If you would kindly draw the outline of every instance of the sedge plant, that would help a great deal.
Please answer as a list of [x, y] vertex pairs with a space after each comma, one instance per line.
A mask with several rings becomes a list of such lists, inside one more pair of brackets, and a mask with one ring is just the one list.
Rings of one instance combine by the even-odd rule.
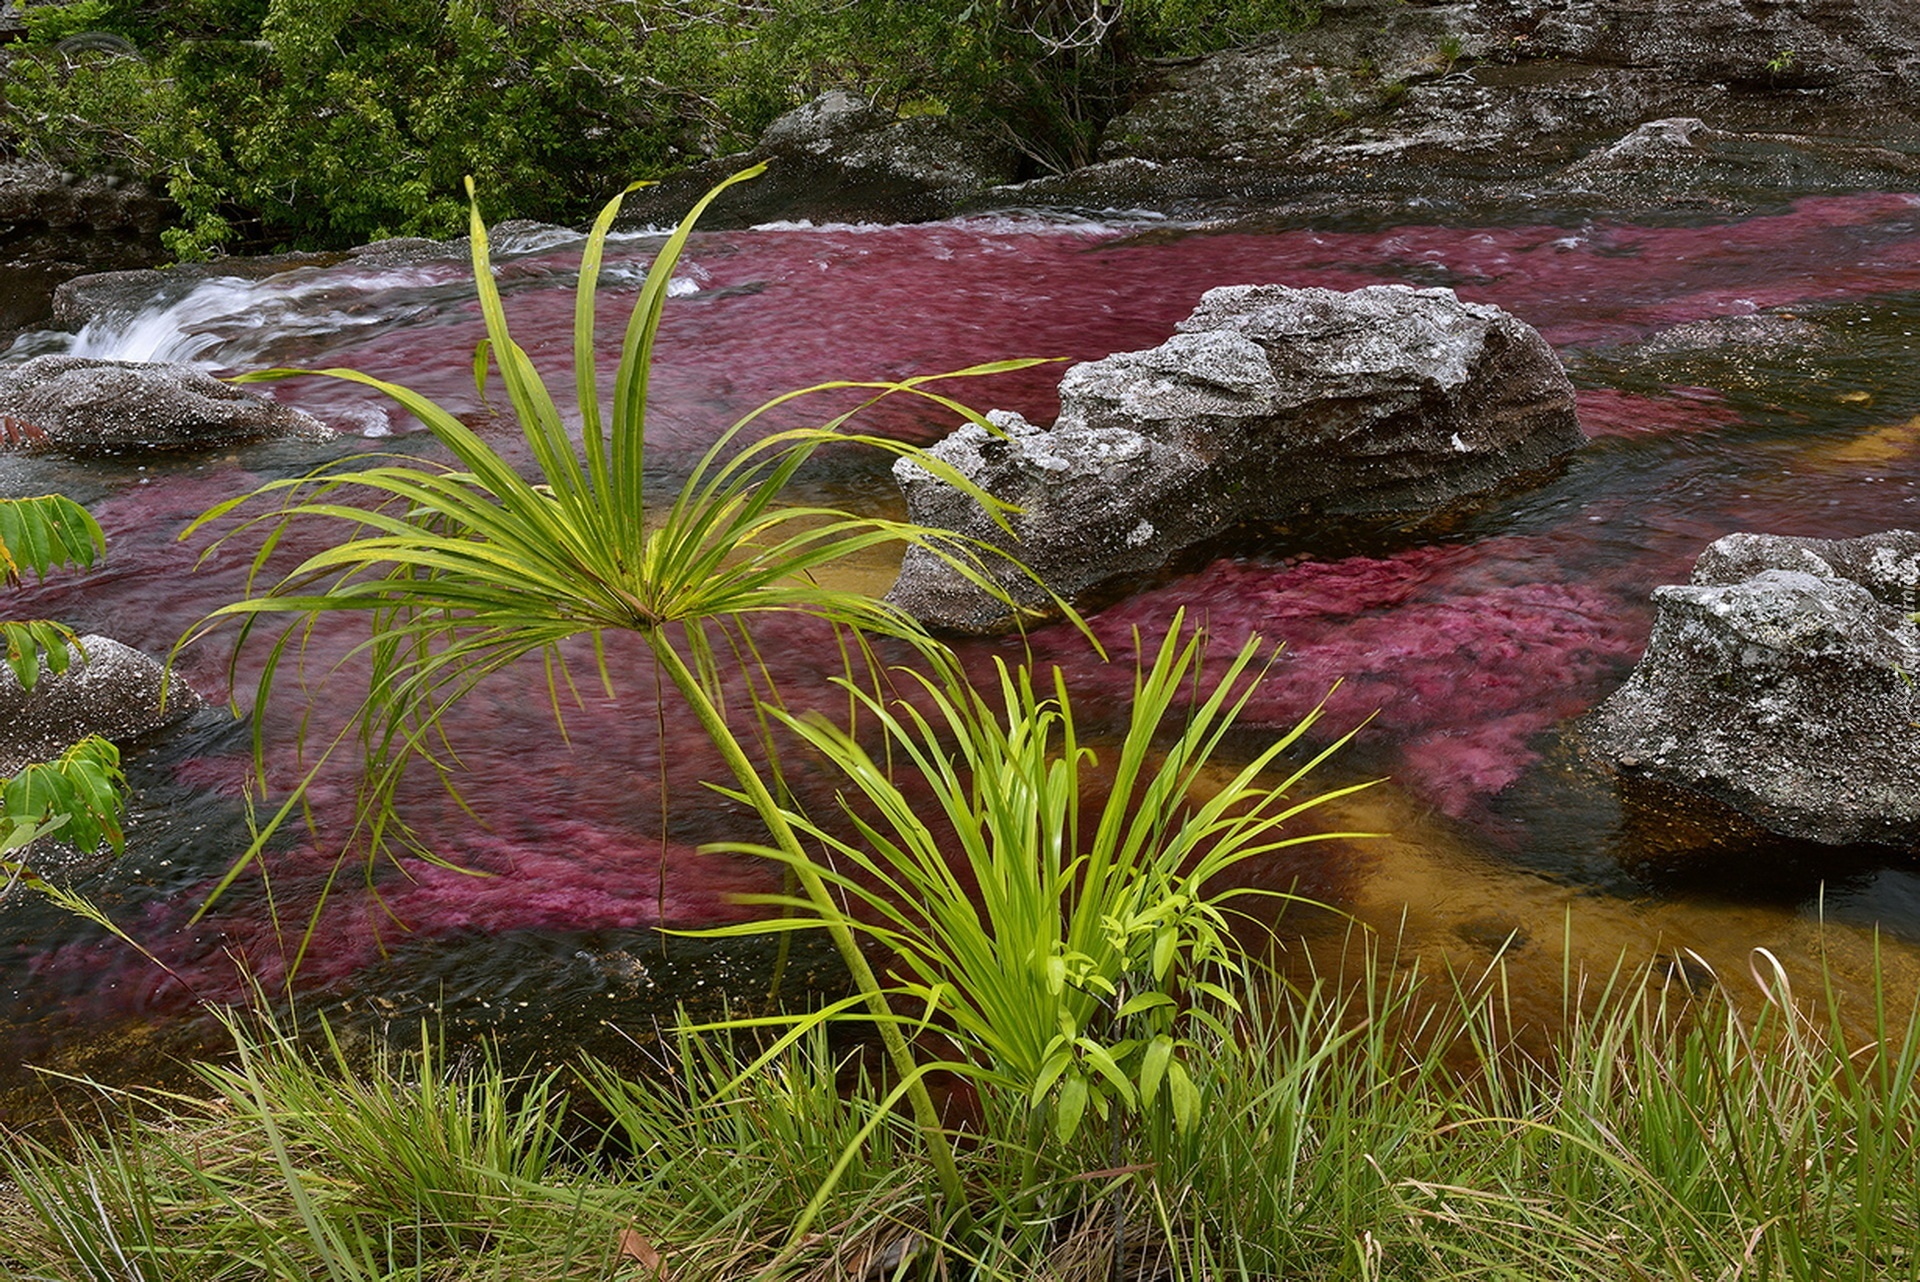
[[[796, 855], [772, 845], [727, 847], [764, 856], [827, 881], [834, 897], [765, 896], [786, 914], [706, 932], [717, 935], [818, 928], [864, 935], [892, 960], [891, 991], [931, 1044], [950, 1051], [939, 1065], [969, 1081], [987, 1107], [1010, 1108], [1022, 1136], [1020, 1188], [1037, 1189], [1043, 1153], [1069, 1145], [1090, 1118], [1116, 1139], [1131, 1121], [1190, 1131], [1203, 1108], [1192, 1057], [1228, 1039], [1246, 970], [1229, 915], [1240, 897], [1287, 895], [1233, 884], [1230, 874], [1246, 860], [1342, 833], [1298, 831], [1298, 816], [1368, 784], [1303, 793], [1302, 781], [1347, 740], [1343, 737], [1281, 770], [1321, 715], [1318, 708], [1235, 768], [1221, 764], [1222, 749], [1261, 679], [1263, 642], [1255, 636], [1208, 675], [1205, 631], [1188, 631], [1180, 611], [1156, 651], [1143, 651], [1120, 741], [1095, 752], [1076, 724], [1065, 678], [996, 660], [997, 680], [985, 688], [919, 675], [913, 699], [850, 691], [885, 734], [886, 759], [877, 759], [847, 728], [815, 715], [774, 714], [846, 776], [845, 822], [830, 825], [794, 809], [785, 819], [824, 855]], [[793, 1230], [800, 1237], [830, 1190], [824, 1187]]]
[[[931, 1178], [910, 1136], [862, 1080], [850, 1092], [842, 1055], [817, 1028], [732, 1088], [744, 1039], [688, 1032], [663, 1078], [589, 1068], [588, 1087], [630, 1156], [570, 1154], [562, 1098], [486, 1056], [445, 1056], [432, 1045], [362, 1058], [251, 1022], [234, 1024], [231, 1067], [201, 1069], [207, 1095], [107, 1092], [98, 1104], [120, 1122], [104, 1132], [83, 1107], [40, 1142], [0, 1131], [0, 1276], [67, 1282], [258, 1282], [259, 1278], [444, 1279], [449, 1282], [669, 1276], [681, 1282], [757, 1278], [940, 1277], [1081, 1279], [1114, 1276], [1107, 1218], [1085, 1215], [1085, 1192], [1106, 1192], [1128, 1212], [1129, 1278], [1372, 1278], [1402, 1282], [1913, 1279], [1920, 1276], [1920, 1014], [1901, 958], [1876, 958], [1874, 992], [1849, 1015], [1824, 1000], [1820, 972], [1795, 991], [1762, 953], [1758, 991], [1733, 972], [1696, 994], [1659, 964], [1567, 979], [1570, 1022], [1543, 1039], [1512, 1013], [1546, 1008], [1497, 962], [1463, 975], [1429, 969], [1391, 940], [1356, 933], [1348, 952], [1296, 971], [1289, 986], [1250, 984], [1229, 1037], [1199, 1029], [1192, 1075], [1206, 1105], [1188, 1131], [1149, 1132], [1117, 1172], [1105, 1136], [1085, 1125], [1062, 1151], [1042, 1208], [1017, 1198], [997, 1153], [1021, 1145], [1021, 1118], [991, 1111], [960, 1161], [983, 1202], [969, 1243], [929, 1241], [924, 1214]], [[792, 1243], [788, 1229], [842, 1154], [878, 1118], [809, 1235]], [[637, 1236], [663, 1263], [627, 1248]]]
[[[816, 507], [781, 505], [786, 484], [821, 446], [855, 439], [905, 455], [961, 486], [993, 511], [1001, 506], [940, 461], [900, 444], [844, 431], [850, 412], [817, 427], [752, 437], [764, 415], [813, 391], [916, 396], [980, 424], [985, 420], [938, 391], [938, 380], [1018, 369], [1035, 361], [1003, 361], [942, 375], [887, 382], [834, 382], [777, 397], [724, 430], [669, 502], [650, 503], [645, 434], [651, 359], [671, 275], [699, 216], [723, 189], [762, 172], [758, 165], [720, 184], [696, 204], [656, 253], [625, 329], [607, 408], [595, 355], [597, 277], [620, 197], [604, 206], [585, 244], [576, 296], [572, 398], [581, 428], [576, 440], [555, 396], [508, 329], [477, 204], [471, 210], [472, 262], [487, 334], [474, 363], [483, 392], [490, 364], [505, 386], [536, 476], [531, 479], [453, 414], [411, 390], [350, 369], [260, 371], [253, 379], [314, 372], [376, 388], [408, 410], [453, 458], [449, 464], [351, 460], [238, 497], [200, 516], [182, 538], [244, 507], [257, 509], [220, 536], [259, 538], [248, 597], [217, 609], [183, 644], [226, 620], [239, 624], [236, 656], [264, 619], [292, 619], [267, 652], [255, 699], [264, 703], [284, 662], [299, 654], [318, 618], [346, 613], [368, 619], [369, 689], [346, 727], [317, 760], [352, 741], [365, 757], [354, 841], [369, 857], [402, 848], [423, 854], [396, 808], [396, 789], [409, 766], [435, 768], [455, 788], [441, 734], [449, 712], [489, 677], [534, 658], [564, 673], [564, 643], [617, 631], [637, 635], [703, 730], [818, 914], [870, 1008], [955, 1214], [964, 1215], [963, 1193], [944, 1132], [906, 1039], [887, 1018], [887, 998], [851, 927], [838, 917], [828, 882], [807, 857], [773, 771], [729, 716], [722, 686], [726, 655], [752, 653], [744, 623], [757, 614], [802, 613], [864, 636], [900, 637], [932, 664], [948, 663], [946, 652], [907, 615], [871, 594], [823, 586], [815, 576], [830, 565], [887, 543], [926, 546], [991, 591], [976, 549], [939, 530]], [[268, 572], [272, 553], [289, 527], [312, 521], [334, 526], [335, 544], [277, 576]], [[219, 886], [225, 890], [302, 803], [296, 787]], [[550, 680], [556, 719], [566, 680]], [[597, 658], [599, 680], [612, 686], [604, 658]]]

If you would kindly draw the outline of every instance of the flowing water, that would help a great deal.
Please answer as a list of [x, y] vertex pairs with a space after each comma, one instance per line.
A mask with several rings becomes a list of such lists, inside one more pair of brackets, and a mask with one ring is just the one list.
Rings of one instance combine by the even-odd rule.
[[[1843, 995], [1866, 985], [1875, 961], [1902, 988], [1920, 980], [1920, 874], [1897, 855], [1746, 846], [1711, 862], [1630, 809], [1564, 745], [1563, 728], [1619, 684], [1647, 638], [1651, 587], [1681, 580], [1705, 543], [1734, 529], [1838, 538], [1920, 523], [1920, 204], [1905, 195], [1810, 199], [1781, 214], [1717, 223], [1211, 229], [1010, 215], [915, 227], [777, 227], [697, 236], [672, 288], [654, 382], [651, 461], [671, 481], [730, 420], [781, 391], [834, 378], [896, 378], [1023, 354], [1082, 360], [1158, 344], [1210, 286], [1230, 283], [1451, 285], [1465, 299], [1502, 305], [1539, 328], [1572, 369], [1590, 444], [1553, 473], [1437, 530], [1269, 530], [1224, 543], [1092, 616], [1113, 661], [1103, 666], [1070, 628], [1041, 629], [1029, 644], [1068, 671], [1089, 720], [1124, 714], [1136, 629], [1149, 645], [1181, 606], [1229, 644], [1254, 631], [1286, 647], [1252, 709], [1255, 731], [1285, 728], [1325, 697], [1330, 726], [1361, 728], [1326, 780], [1385, 777], [1323, 822], [1390, 835], [1304, 846], [1256, 870], [1269, 885], [1294, 886], [1401, 940], [1404, 954], [1474, 969], [1503, 949], [1525, 1001], [1555, 1012], [1567, 969], [1700, 963], [1742, 983], [1752, 949], [1766, 948], [1803, 973], [1823, 958]], [[194, 914], [245, 839], [249, 728], [218, 709], [129, 759], [137, 812], [128, 855], [72, 870], [145, 952], [17, 894], [0, 908], [0, 1034], [14, 1059], [127, 1075], [199, 1009], [280, 985], [313, 917], [295, 992], [362, 1011], [424, 1011], [572, 1043], [648, 1009], [648, 995], [757, 984], [692, 955], [663, 960], [653, 930], [736, 918], [735, 894], [774, 885], [764, 866], [697, 848], [754, 834], [746, 817], [699, 785], [720, 772], [690, 721], [656, 718], [655, 679], [635, 646], [614, 643], [614, 692], [585, 683], [559, 738], [539, 673], [509, 674], [481, 691], [456, 724], [470, 815], [425, 781], [406, 795], [409, 816], [454, 867], [342, 868], [331, 854], [351, 816], [350, 779], [324, 770], [313, 794], [319, 833], [290, 841], [207, 915]], [[303, 378], [270, 387], [344, 432], [334, 446], [268, 444], [212, 455], [80, 463], [39, 455], [0, 456], [0, 495], [60, 489], [88, 501], [111, 539], [105, 562], [8, 597], [13, 616], [52, 616], [162, 654], [208, 610], [242, 592], [247, 554], [177, 541], [184, 523], [218, 501], [348, 452], [428, 452], [405, 418], [365, 388]], [[224, 372], [276, 365], [346, 366], [405, 383], [510, 441], [472, 386], [471, 353], [481, 330], [463, 259], [295, 270], [262, 282], [214, 279], [137, 315], [99, 318], [79, 336], [27, 335], [5, 359], [51, 350], [196, 361]], [[509, 245], [498, 272], [518, 339], [553, 377], [567, 379], [576, 240], [554, 234]], [[307, 682], [258, 712], [274, 789], [299, 777], [301, 718], [324, 737], [351, 691], [351, 670], [326, 681], [353, 635], [331, 626], [318, 636]], [[815, 629], [783, 622], [759, 638], [775, 677], [799, 700], [823, 698], [834, 652]], [[809, 496], [887, 512], [899, 506], [883, 462], [849, 453], [809, 477]], [[1050, 420], [1061, 365], [956, 386], [963, 400]], [[1762, 313], [1811, 322], [1793, 342], [1662, 343], [1657, 336], [1689, 322]], [[602, 333], [609, 352], [655, 240], [635, 235], [610, 250]], [[866, 427], [926, 442], [951, 424], [901, 399], [870, 412]], [[183, 676], [217, 701], [229, 688], [225, 635], [182, 653]], [[824, 801], [829, 778], [799, 785]]]

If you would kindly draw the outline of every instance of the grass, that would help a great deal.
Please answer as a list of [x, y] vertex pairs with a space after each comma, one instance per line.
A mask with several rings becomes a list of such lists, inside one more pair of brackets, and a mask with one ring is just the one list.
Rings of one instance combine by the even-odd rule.
[[[264, 1027], [235, 1027], [236, 1060], [202, 1069], [206, 1099], [169, 1098], [107, 1130], [77, 1127], [65, 1145], [8, 1141], [0, 1200], [0, 1272], [24, 1279], [361, 1279], [883, 1277], [1105, 1278], [1117, 1243], [1129, 1278], [1899, 1279], [1920, 1276], [1920, 1185], [1911, 1156], [1920, 1114], [1920, 1015], [1882, 1003], [1852, 1036], [1767, 966], [1760, 998], [1733, 1001], [1734, 977], [1700, 997], [1668, 986], [1665, 970], [1618, 974], [1570, 997], [1571, 1022], [1548, 1039], [1508, 1025], [1502, 972], [1448, 977], [1376, 957], [1349, 983], [1326, 980], [1250, 996], [1230, 1037], [1213, 1034], [1189, 1066], [1207, 1104], [1193, 1126], [1081, 1132], [1036, 1187], [1025, 1187], [1027, 1133], [1016, 1114], [981, 1111], [957, 1148], [975, 1214], [964, 1238], [928, 1235], [939, 1185], [915, 1127], [887, 1108], [860, 1055], [837, 1054], [818, 1030], [793, 1040], [752, 1074], [737, 1034], [686, 1034], [673, 1062], [646, 1076], [583, 1064], [572, 1082], [596, 1121], [572, 1114], [555, 1076], [519, 1076], [483, 1056], [452, 1066], [434, 1044], [356, 1059], [330, 1040], [304, 1045]], [[811, 1233], [788, 1232], [836, 1167], [840, 1173]]]

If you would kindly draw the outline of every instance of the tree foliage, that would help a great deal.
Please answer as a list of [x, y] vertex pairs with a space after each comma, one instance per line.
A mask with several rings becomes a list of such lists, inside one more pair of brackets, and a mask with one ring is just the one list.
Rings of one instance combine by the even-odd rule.
[[508, 216], [567, 222], [586, 218], [608, 174], [651, 176], [705, 156], [742, 149], [779, 113], [828, 88], [847, 88], [899, 109], [942, 112], [1019, 150], [1036, 173], [1091, 160], [1104, 125], [1150, 78], [1155, 57], [1204, 51], [1312, 18], [1314, 0], [1010, 0], [396, 0], [374, 8], [332, 0], [39, 0], [25, 9], [31, 39], [8, 63], [0, 147], [70, 169], [138, 177], [166, 191], [182, 212], [166, 243], [182, 257], [224, 248], [337, 247], [389, 235], [455, 236], [465, 225], [460, 179], [472, 173]]

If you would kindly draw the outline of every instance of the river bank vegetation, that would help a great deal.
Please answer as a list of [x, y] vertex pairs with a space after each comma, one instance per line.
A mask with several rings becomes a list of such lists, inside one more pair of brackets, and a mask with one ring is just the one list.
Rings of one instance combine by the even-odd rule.
[[64, 170], [137, 179], [170, 196], [181, 212], [165, 243], [180, 257], [216, 251], [343, 247], [387, 236], [454, 236], [463, 228], [462, 176], [476, 175], [501, 215], [573, 223], [591, 216], [610, 176], [645, 177], [745, 147], [779, 114], [830, 88], [850, 89], [904, 113], [946, 112], [983, 137], [1015, 149], [1035, 172], [1090, 160], [1101, 129], [1151, 75], [1154, 59], [1202, 52], [1312, 19], [1312, 0], [1237, 0], [1218, 6], [1187, 0], [983, 0], [404, 0], [377, 8], [312, 0], [38, 0], [23, 6], [28, 39], [9, 53], [0, 104], [0, 156], [42, 160]]
[[1185, 1130], [1163, 1117], [1087, 1127], [1036, 1157], [1019, 1102], [984, 1094], [960, 1127], [957, 1158], [971, 1214], [960, 1232], [913, 1126], [884, 1105], [879, 1082], [817, 1035], [800, 1038], [743, 1071], [743, 1034], [687, 1033], [655, 1075], [628, 1075], [587, 1063], [574, 1076], [525, 1072], [435, 1046], [371, 1055], [237, 1025], [233, 1063], [202, 1067], [205, 1098], [103, 1096], [118, 1125], [7, 1145], [0, 1198], [0, 1266], [25, 1279], [215, 1282], [227, 1279], [891, 1278], [1810, 1279], [1920, 1276], [1920, 1217], [1911, 1152], [1919, 1122], [1920, 1017], [1883, 1007], [1854, 1030], [1809, 1016], [1785, 975], [1759, 965], [1760, 998], [1745, 977], [1653, 970], [1570, 982], [1565, 1027], [1546, 1039], [1512, 1024], [1500, 966], [1475, 975], [1421, 974], [1417, 966], [1377, 967], [1359, 946], [1354, 969], [1251, 995], [1232, 1027], [1202, 1032], [1190, 1066], [1203, 1107]]

